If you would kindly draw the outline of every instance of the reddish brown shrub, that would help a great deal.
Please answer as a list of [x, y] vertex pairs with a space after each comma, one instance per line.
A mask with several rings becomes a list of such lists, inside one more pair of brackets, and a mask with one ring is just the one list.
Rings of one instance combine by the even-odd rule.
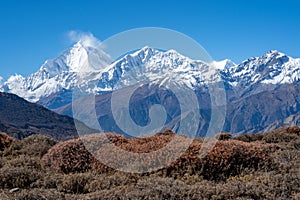
[[269, 133], [265, 134], [264, 138], [262, 139], [268, 143], [277, 143], [286, 142], [290, 142], [297, 139], [300, 135], [300, 128], [298, 127], [281, 127], [281, 128], [274, 130]]
[[197, 157], [200, 149], [201, 149], [201, 143], [193, 143], [185, 154], [174, 163], [170, 166], [165, 169], [167, 171], [167, 175], [172, 176], [176, 174], [181, 176], [187, 173], [190, 174], [197, 174], [202, 176], [207, 179], [214, 180], [224, 180], [230, 176], [234, 176], [241, 173], [246, 170], [255, 170], [259, 168], [263, 168], [268, 169], [273, 165], [273, 158], [268, 154], [278, 148], [273, 145], [269, 145], [258, 143], [249, 143], [233, 140], [227, 141], [218, 141], [214, 147], [207, 155], [202, 158]]
[[218, 133], [220, 134], [216, 134], [215, 137], [216, 139], [221, 140], [228, 140], [232, 138], [232, 134], [230, 133]]
[[2, 132], [0, 132], [0, 151], [4, 150], [4, 148], [5, 148], [11, 145], [11, 144], [15, 139], [7, 134]]
[[[272, 157], [268, 154], [276, 148], [274, 145], [264, 144], [256, 142], [249, 143], [233, 140], [218, 141], [212, 150], [204, 158], [199, 158], [198, 154], [202, 146], [201, 140], [193, 140], [183, 137], [179, 140], [175, 147], [167, 152], [162, 152], [161, 155], [156, 154], [158, 164], [163, 161], [159, 160], [161, 157], [168, 158], [172, 156], [175, 150], [182, 146], [188, 144], [185, 142], [191, 143], [186, 152], [175, 162], [163, 170], [163, 174], [170, 176], [182, 176], [186, 174], [195, 175], [200, 175], [207, 179], [219, 180], [236, 175], [247, 169], [269, 168], [272, 163]], [[46, 164], [56, 169], [65, 173], [78, 172], [83, 172], [92, 169], [96, 169], [102, 172], [107, 172], [113, 170], [99, 162], [87, 151], [82, 141], [89, 145], [99, 147], [99, 145], [103, 145], [108, 141], [103, 140], [103, 134], [91, 135], [81, 139], [75, 139], [60, 143], [51, 148], [43, 158]], [[104, 135], [111, 141], [118, 146], [128, 151], [139, 153], [145, 153], [154, 151], [163, 147], [174, 138], [174, 133], [168, 132], [166, 134], [160, 133], [153, 136], [140, 138], [127, 139], [120, 135], [109, 133]], [[106, 162], [111, 163], [116, 162], [116, 157], [112, 156], [107, 156]], [[145, 166], [156, 166], [155, 163], [149, 163], [149, 158], [145, 157]], [[225, 134], [223, 139], [228, 139], [230, 135]], [[122, 165], [122, 159], [116, 164]], [[123, 155], [116, 155], [122, 158], [127, 156]]]
[[[129, 139], [124, 138], [124, 136], [116, 134], [110, 133], [101, 134], [97, 134], [86, 136], [80, 139], [75, 139], [59, 143], [51, 148], [48, 153], [44, 155], [42, 159], [47, 165], [52, 167], [57, 170], [65, 173], [80, 172], [84, 172], [91, 169], [96, 169], [101, 172], [107, 172], [113, 170], [101, 163], [87, 150], [85, 145], [88, 145], [90, 150], [94, 153], [97, 151], [97, 148], [101, 147], [110, 141], [115, 145], [125, 150], [127, 150], [122, 153], [126, 153], [128, 151], [138, 153], [146, 153], [150, 152], [155, 151], [165, 146], [173, 138], [175, 134], [170, 131], [165, 131], [154, 136], [148, 137]], [[107, 156], [107, 161], [112, 163], [116, 162], [115, 156]], [[123, 164], [122, 161], [123, 155], [118, 155], [121, 159], [117, 164], [121, 166]], [[108, 149], [104, 149], [103, 153], [109, 155], [115, 155], [110, 153]], [[124, 160], [125, 163], [128, 160]], [[109, 152], [105, 152], [106, 150]]]
[[296, 134], [296, 135], [300, 136], [300, 127], [296, 126], [292, 126], [294, 127], [285, 127], [287, 132], [290, 133]]
[[239, 135], [233, 138], [233, 139], [245, 142], [248, 142], [261, 141], [265, 135], [260, 133], [255, 133], [257, 134], [247, 134]]
[[127, 139], [115, 144], [123, 149], [131, 152], [140, 153], [147, 153], [151, 152], [156, 151], [162, 148], [166, 145], [174, 138], [175, 134], [170, 130], [166, 130], [166, 131], [158, 133], [153, 136], [137, 138]]
[[74, 139], [59, 143], [54, 146], [42, 157], [42, 161], [47, 165], [57, 170], [65, 173], [84, 172], [88, 170], [98, 168], [104, 171], [108, 171], [108, 167], [99, 163], [89, 151], [87, 151], [83, 143], [80, 139]]

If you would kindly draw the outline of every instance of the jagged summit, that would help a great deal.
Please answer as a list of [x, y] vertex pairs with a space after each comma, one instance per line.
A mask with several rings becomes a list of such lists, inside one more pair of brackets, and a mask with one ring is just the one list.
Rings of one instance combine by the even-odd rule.
[[214, 67], [215, 67], [220, 70], [224, 70], [230, 68], [234, 66], [236, 66], [236, 64], [232, 61], [228, 59], [223, 59], [225, 60], [218, 61], [214, 61], [213, 63]]
[[277, 50], [272, 50], [268, 51], [265, 55], [285, 55], [285, 54]]
[[53, 75], [57, 75], [63, 71], [77, 72], [93, 72], [98, 71], [104, 68], [111, 63], [110, 57], [100, 48], [96, 46], [89, 45], [82, 41], [79, 41], [73, 46], [69, 49], [63, 52], [58, 58], [51, 60], [46, 61], [41, 68], [53, 73]]

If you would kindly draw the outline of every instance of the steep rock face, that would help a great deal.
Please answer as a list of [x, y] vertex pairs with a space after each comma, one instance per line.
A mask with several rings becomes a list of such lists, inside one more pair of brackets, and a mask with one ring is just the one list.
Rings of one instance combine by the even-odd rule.
[[225, 125], [225, 131], [229, 131], [235, 133], [246, 133], [267, 132], [276, 128], [283, 126], [287, 126], [300, 125], [299, 121], [300, 111], [300, 82], [292, 84], [286, 84], [278, 86], [275, 90], [269, 90], [258, 93], [247, 97], [235, 102], [228, 104], [227, 109], [227, 113]]
[[[74, 124], [74, 119], [70, 117], [66, 116], [62, 116], [41, 106], [27, 101], [15, 95], [6, 93], [0, 93], [0, 130], [16, 138], [21, 139], [34, 134], [42, 134], [47, 135], [54, 138], [58, 140], [64, 140], [78, 137], [77, 130]], [[90, 129], [82, 123], [78, 122], [79, 125], [87, 132], [95, 132], [95, 130]]]
[[[299, 115], [300, 117], [300, 83], [286, 84], [280, 86], [274, 90], [269, 90], [252, 95], [227, 104], [227, 112], [223, 131], [230, 132], [237, 134], [263, 132], [267, 132], [281, 126], [296, 125], [300, 125]], [[180, 125], [180, 118], [181, 112], [178, 100], [171, 91], [157, 87], [151, 87], [145, 86], [140, 88], [132, 95], [129, 107], [129, 111], [133, 120], [137, 125], [144, 126], [149, 123], [149, 108], [155, 104], [163, 105], [167, 113], [167, 118], [165, 128], [170, 128], [177, 132]], [[101, 127], [106, 131], [113, 131], [119, 133], [123, 133], [116, 123], [111, 111], [111, 93], [95, 96], [95, 108]], [[210, 120], [211, 120], [210, 97], [208, 93], [204, 91], [196, 91], [199, 102], [200, 116], [199, 128], [197, 134], [198, 136], [203, 135], [207, 132]], [[56, 111], [63, 114], [72, 116], [72, 104], [62, 107]]]
[[[181, 113], [181, 109], [179, 100], [171, 90], [155, 85], [145, 85], [138, 88], [132, 95], [127, 108], [119, 109], [117, 116], [114, 116], [111, 109], [112, 103], [112, 94], [110, 91], [109, 93], [95, 96], [95, 105], [90, 105], [91, 101], [87, 100], [76, 101], [65, 106], [55, 109], [55, 111], [64, 115], [72, 116], [73, 106], [83, 108], [79, 111], [80, 115], [85, 115], [91, 111], [89, 110], [94, 108], [101, 127], [105, 132], [112, 131], [110, 132], [122, 133], [128, 137], [133, 136], [131, 132], [124, 132], [119, 126], [114, 117], [126, 118], [126, 112], [129, 112], [132, 119], [137, 126], [147, 126], [151, 121], [149, 112], [151, 107], [157, 104], [162, 105], [166, 112], [166, 121], [164, 126], [162, 129], [170, 128], [176, 132], [179, 131], [181, 116], [183, 119], [187, 114]], [[199, 104], [200, 113], [199, 118], [199, 127], [197, 132], [197, 136], [204, 135], [207, 131], [211, 115], [210, 104], [210, 97], [206, 90], [203, 91], [199, 90], [195, 92], [200, 103]], [[126, 94], [127, 88], [122, 88], [119, 92]]]

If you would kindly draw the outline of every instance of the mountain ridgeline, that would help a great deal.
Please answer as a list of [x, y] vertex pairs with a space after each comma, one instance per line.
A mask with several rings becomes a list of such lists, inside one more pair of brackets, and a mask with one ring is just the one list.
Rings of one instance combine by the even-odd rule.
[[182, 91], [187, 90], [193, 90], [198, 98], [200, 118], [198, 135], [204, 135], [208, 128], [211, 117], [211, 95], [208, 89], [209, 85], [219, 84], [223, 85], [226, 96], [224, 100], [226, 107], [226, 116], [223, 131], [239, 134], [254, 132], [266, 132], [285, 125], [300, 125], [300, 98], [299, 94], [300, 86], [300, 59], [295, 59], [277, 51], [271, 51], [260, 57], [253, 57], [237, 65], [229, 60], [211, 63], [216, 67], [212, 70], [209, 65], [199, 60], [194, 60], [182, 55], [174, 50], [160, 51], [149, 47], [145, 47], [133, 53], [125, 55], [118, 60], [112, 62], [106, 54], [100, 49], [86, 46], [80, 41], [55, 59], [46, 61], [38, 71], [26, 77], [16, 75], [11, 77], [0, 85], [0, 90], [16, 94], [32, 102], [40, 104], [60, 114], [73, 116], [72, 107], [77, 102], [72, 102], [72, 93], [75, 88], [81, 87], [86, 94], [95, 95], [95, 108], [97, 117], [104, 131], [111, 131], [119, 133], [123, 133], [122, 129], [117, 125], [111, 111], [111, 96], [114, 91], [125, 91], [129, 87], [140, 82], [140, 86], [130, 98], [129, 113], [137, 125], [144, 126], [149, 123], [149, 109], [152, 105], [161, 104], [166, 110], [167, 118], [164, 128], [170, 128], [177, 132], [180, 123], [181, 113], [178, 99], [168, 84], [173, 81], [176, 87]]

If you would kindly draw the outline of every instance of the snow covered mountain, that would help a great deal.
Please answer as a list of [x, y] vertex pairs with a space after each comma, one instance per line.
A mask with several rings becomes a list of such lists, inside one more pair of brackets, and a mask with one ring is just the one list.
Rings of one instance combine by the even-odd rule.
[[[211, 81], [216, 81], [221, 80], [216, 70], [210, 69], [210, 66], [200, 61], [190, 59], [173, 50], [169, 50], [165, 52], [159, 51], [146, 46], [132, 54], [129, 54], [113, 63], [102, 71], [99, 75], [98, 91], [109, 91], [119, 89], [143, 81], [148, 83], [167, 86], [169, 82], [175, 82], [180, 86], [187, 87], [193, 89], [196, 87]], [[219, 63], [219, 68], [222, 64], [226, 65], [227, 63], [223, 62]]]
[[275, 50], [268, 52], [260, 57], [253, 57], [248, 59], [244, 61], [238, 65], [232, 66], [221, 71], [224, 82], [228, 84], [235, 92], [239, 97], [244, 97], [268, 90], [271, 90], [280, 85], [285, 84], [289, 84], [300, 81], [300, 59], [295, 59]]
[[269, 85], [274, 85], [294, 82], [300, 80], [300, 59], [295, 59], [277, 51], [271, 51], [260, 57], [253, 57], [237, 65], [228, 59], [222, 61], [210, 63], [218, 70], [211, 70], [208, 65], [200, 61], [194, 60], [184, 56], [174, 50], [170, 50], [163, 52], [149, 47], [145, 47], [133, 53], [126, 55], [113, 63], [111, 58], [105, 52], [98, 48], [83, 41], [79, 41], [69, 49], [65, 51], [58, 57], [52, 60], [48, 60], [42, 65], [38, 71], [26, 77], [19, 75], [12, 76], [6, 81], [0, 80], [0, 90], [16, 94], [32, 102], [37, 102], [54, 94], [64, 91], [69, 91], [79, 84], [86, 86], [87, 92], [97, 94], [122, 88], [141, 81], [151, 82], [153, 84], [165, 84], [170, 80], [174, 81], [179, 85], [193, 89], [209, 82], [213, 82], [222, 80], [227, 84], [239, 92], [250, 93], [258, 90], [252, 89], [256, 87], [263, 88]]
[[[113, 63], [110, 57], [99, 48], [89, 45], [83, 41], [79, 41], [72, 47], [64, 52], [58, 57], [52, 60], [48, 60], [42, 65], [38, 71], [26, 77], [19, 75], [12, 76], [6, 81], [0, 81], [0, 90], [16, 94], [32, 102], [36, 102], [64, 90], [69, 91], [79, 84], [86, 85], [87, 92], [97, 94], [122, 88], [133, 84], [142, 80], [156, 84], [164, 84], [170, 80], [177, 82], [178, 84], [192, 89], [208, 82], [212, 82], [222, 80], [233, 88], [235, 88], [239, 91], [246, 91], [251, 93], [253, 87], [258, 84], [262, 85], [274, 85], [294, 82], [299, 80], [300, 76], [300, 59], [295, 59], [287, 56], [277, 51], [271, 51], [260, 57], [253, 57], [237, 65], [228, 59], [222, 61], [210, 63], [218, 70], [212, 72], [208, 65], [200, 61], [194, 60], [184, 56], [174, 50], [163, 51], [159, 51], [149, 47], [145, 47], [131, 54], [126, 55]], [[82, 79], [83, 74], [88, 78]], [[216, 72], [220, 72], [221, 76]]]
[[260, 57], [254, 57], [247, 60], [236, 66], [230, 67], [224, 70], [227, 72], [229, 79], [229, 83], [234, 86], [243, 87], [258, 83], [269, 84], [277, 84], [292, 83], [300, 79], [300, 59], [295, 59], [288, 56], [280, 52], [273, 50]]
[[109, 56], [100, 49], [94, 48], [90, 46], [86, 46], [84, 42], [80, 41], [71, 48], [62, 53], [60, 56], [52, 60], [48, 60], [42, 65], [38, 71], [30, 75], [26, 78], [20, 75], [14, 75], [10, 77], [7, 81], [3, 83], [2, 88], [5, 92], [8, 92], [16, 94], [32, 102], [37, 102], [41, 98], [43, 98], [60, 91], [64, 89], [68, 90], [73, 88], [77, 84], [78, 80], [78, 76], [83, 73], [90, 73], [97, 72], [106, 66], [111, 62]]
[[[48, 60], [42, 65], [38, 71], [26, 77], [19, 75], [12, 76], [0, 86], [3, 91], [16, 94], [32, 102], [36, 102], [51, 95], [59, 92], [63, 90], [72, 90], [77, 84], [86, 84], [87, 92], [98, 94], [128, 86], [142, 80], [154, 82], [161, 81], [175, 80], [180, 84], [192, 88], [204, 82], [210, 74], [207, 65], [200, 61], [195, 61], [183, 56], [174, 50], [164, 52], [153, 49], [149, 47], [145, 47], [112, 63], [110, 57], [100, 49], [89, 46], [85, 46], [83, 42], [80, 41], [71, 48], [62, 53], [60, 56], [52, 60]], [[227, 60], [219, 62], [213, 62], [219, 69], [223, 69], [233, 65], [233, 62]], [[210, 81], [217, 80], [220, 76], [216, 75], [214, 77], [210, 77]], [[86, 76], [86, 80], [81, 78]]]

